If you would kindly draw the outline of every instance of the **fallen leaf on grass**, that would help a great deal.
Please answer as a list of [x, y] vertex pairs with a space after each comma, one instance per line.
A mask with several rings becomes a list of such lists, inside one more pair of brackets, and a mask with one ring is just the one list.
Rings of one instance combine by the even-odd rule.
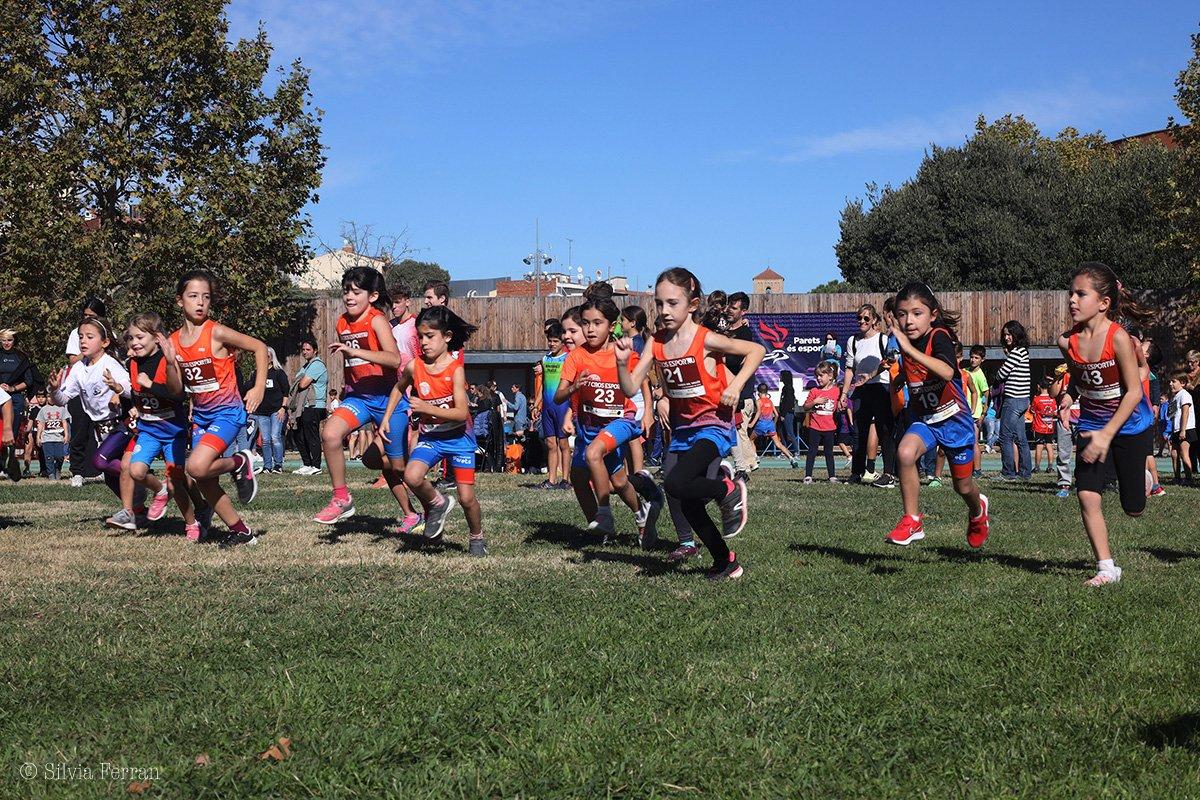
[[131, 794], [142, 794], [150, 788], [152, 784], [151, 781], [132, 781], [127, 787], [127, 792]]
[[195, 766], [208, 766], [211, 764], [211, 760], [208, 754], [202, 753], [195, 758], [194, 763]]
[[259, 760], [265, 760], [270, 759], [276, 762], [280, 762], [291, 756], [291, 740], [285, 737], [281, 737], [278, 742], [259, 755]]

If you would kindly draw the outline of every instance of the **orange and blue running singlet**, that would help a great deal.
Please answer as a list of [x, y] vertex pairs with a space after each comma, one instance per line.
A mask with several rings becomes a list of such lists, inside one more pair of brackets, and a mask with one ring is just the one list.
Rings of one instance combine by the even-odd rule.
[[211, 320], [205, 320], [195, 341], [186, 347], [181, 340], [182, 329], [174, 332], [170, 338], [179, 359], [184, 387], [191, 401], [193, 426], [192, 448], [204, 445], [222, 454], [233, 443], [245, 425], [246, 419], [245, 408], [237, 386], [236, 355], [230, 351], [225, 357], [215, 357], [212, 333], [216, 323]]
[[707, 353], [705, 345], [709, 329], [699, 325], [685, 353], [678, 358], [666, 358], [663, 335], [656, 334], [653, 341], [653, 355], [663, 380], [664, 393], [669, 402], [669, 418], [672, 431], [671, 452], [687, 451], [698, 439], [712, 440], [717, 446], [719, 456], [727, 455], [736, 442], [736, 431], [733, 424], [734, 409], [720, 404], [721, 395], [729, 384], [729, 374], [721, 358], [716, 359], [717, 375], [710, 374], [705, 364]]
[[[370, 425], [380, 425], [384, 419], [391, 390], [395, 384], [395, 372], [369, 361], [343, 353], [344, 376], [347, 395], [332, 415], [344, 420], [351, 431]], [[361, 350], [378, 352], [382, 350], [379, 339], [373, 327], [375, 319], [387, 319], [378, 309], [371, 307], [360, 319], [352, 320], [345, 314], [338, 318], [336, 328], [341, 344]], [[389, 429], [393, 431], [406, 431], [409, 423], [409, 399], [403, 394], [389, 421]], [[393, 435], [388, 442], [382, 442], [384, 453], [390, 458], [397, 459], [406, 457], [407, 435]]]
[[[605, 347], [593, 351], [585, 347], [578, 347], [570, 352], [562, 367], [561, 380], [573, 384], [580, 375], [587, 375], [586, 379], [578, 383], [572, 397], [577, 423], [572, 468], [586, 468], [586, 450], [592, 442], [598, 440], [602, 443], [609, 474], [614, 474], [622, 468], [624, 463], [623, 446], [641, 434], [641, 425], [636, 420], [637, 408], [632, 399], [626, 396], [620, 387], [615, 350]], [[637, 353], [631, 353], [628, 365], [630, 372], [636, 368], [638, 361]]]
[[[1120, 368], [1116, 358], [1113, 340], [1119, 327], [1117, 323], [1110, 322], [1099, 358], [1094, 361], [1085, 361], [1080, 353], [1077, 332], [1069, 337], [1068, 354], [1078, 380], [1077, 388], [1080, 408], [1079, 429], [1086, 431], [1100, 430], [1112, 419], [1125, 393], [1121, 380]], [[1131, 435], [1143, 432], [1153, 423], [1153, 414], [1147, 402], [1140, 402], [1121, 428], [1118, 435]]]
[[[431, 466], [445, 459], [454, 471], [458, 483], [474, 484], [476, 441], [470, 420], [449, 421], [426, 415], [418, 415], [420, 432], [418, 444], [413, 448], [410, 459]], [[454, 392], [454, 375], [464, 369], [463, 363], [456, 359], [439, 372], [431, 372], [423, 359], [419, 358], [411, 362], [413, 373], [412, 389], [418, 398], [439, 408], [452, 409], [456, 407]]]

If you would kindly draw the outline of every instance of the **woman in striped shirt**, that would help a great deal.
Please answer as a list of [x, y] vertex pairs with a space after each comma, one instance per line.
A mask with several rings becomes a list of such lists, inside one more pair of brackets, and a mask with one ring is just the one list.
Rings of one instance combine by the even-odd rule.
[[[1006, 359], [996, 375], [995, 380], [1004, 384], [1004, 393], [1000, 424], [1000, 446], [1002, 461], [1001, 478], [1006, 480], [1029, 479], [1032, 471], [1031, 456], [1025, 425], [1025, 414], [1030, 405], [1031, 387], [1028, 334], [1020, 321], [1010, 320], [1002, 326], [1001, 341], [1006, 353]], [[1018, 449], [1016, 459], [1013, 450], [1014, 443]]]

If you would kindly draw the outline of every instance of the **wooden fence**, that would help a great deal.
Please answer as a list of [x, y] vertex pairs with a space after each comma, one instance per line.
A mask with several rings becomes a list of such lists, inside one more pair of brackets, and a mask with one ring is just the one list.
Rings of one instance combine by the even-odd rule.
[[[966, 344], [998, 345], [1001, 326], [1009, 320], [1019, 320], [1027, 329], [1033, 346], [1054, 346], [1058, 335], [1069, 322], [1067, 291], [939, 292], [939, 299], [945, 307], [962, 315], [958, 336]], [[580, 298], [546, 297], [539, 302], [533, 297], [501, 297], [497, 298], [455, 298], [450, 302], [457, 314], [480, 327], [468, 346], [471, 353], [490, 352], [538, 351], [545, 348], [541, 322], [548, 317], [558, 317]], [[784, 294], [751, 296], [751, 313], [795, 313], [853, 311], [866, 302], [881, 308], [887, 295], [879, 293], [848, 293], [840, 294]], [[275, 343], [281, 358], [287, 358], [289, 375], [299, 366], [299, 339], [306, 330], [312, 333], [323, 355], [334, 338], [336, 320], [342, 309], [340, 298], [314, 298], [307, 319], [296, 319], [287, 334]], [[1162, 310], [1159, 328], [1169, 335], [1158, 337], [1166, 346], [1168, 360], [1172, 359], [1171, 344], [1194, 337], [1195, 318], [1188, 313], [1182, 294], [1175, 292], [1144, 293], [1141, 299]], [[638, 303], [654, 318], [653, 298], [645, 294], [625, 303], [620, 297], [617, 304]], [[325, 359], [331, 368], [331, 387], [338, 388], [341, 384], [336, 365]]]

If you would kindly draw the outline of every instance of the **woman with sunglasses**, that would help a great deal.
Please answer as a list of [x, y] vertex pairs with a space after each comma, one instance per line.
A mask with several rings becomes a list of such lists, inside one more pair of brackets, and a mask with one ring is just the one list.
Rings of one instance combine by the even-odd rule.
[[1186, 380], [1186, 386], [1189, 392], [1195, 393], [1200, 387], [1200, 351], [1192, 350], [1187, 353], [1185, 360], [1187, 365], [1185, 367], [1187, 375]]
[[845, 351], [845, 370], [839, 407], [844, 409], [852, 402], [858, 403], [854, 418], [858, 432], [852, 461], [851, 482], [860, 483], [868, 469], [874, 473], [874, 464], [867, 461], [867, 451], [870, 428], [874, 425], [883, 459], [883, 472], [871, 484], [882, 489], [896, 487], [895, 468], [895, 443], [893, 435], [894, 420], [890, 395], [890, 375], [884, 364], [887, 354], [887, 336], [879, 330], [880, 316], [873, 305], [865, 304], [858, 309], [857, 318], [859, 330], [847, 340]]

